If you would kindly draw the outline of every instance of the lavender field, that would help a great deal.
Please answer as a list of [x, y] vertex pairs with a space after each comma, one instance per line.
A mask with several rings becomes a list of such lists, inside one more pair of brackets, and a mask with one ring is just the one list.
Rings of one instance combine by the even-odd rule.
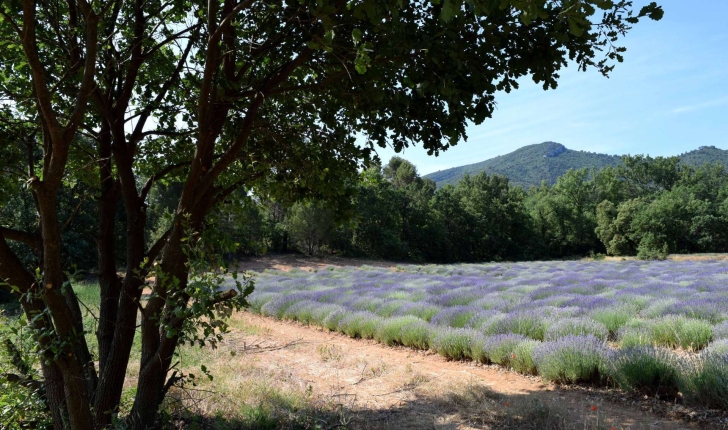
[[591, 383], [615, 385], [625, 390], [719, 408], [728, 408], [728, 265], [719, 261], [683, 262], [669, 261], [579, 262], [574, 261], [437, 266], [402, 266], [394, 270], [379, 268], [330, 268], [316, 272], [297, 271], [285, 272], [266, 271], [257, 277], [255, 290], [250, 299], [252, 312], [319, 326], [354, 337], [372, 338], [385, 344], [432, 350], [450, 359], [468, 359], [505, 366], [526, 374], [537, 374], [556, 383]]

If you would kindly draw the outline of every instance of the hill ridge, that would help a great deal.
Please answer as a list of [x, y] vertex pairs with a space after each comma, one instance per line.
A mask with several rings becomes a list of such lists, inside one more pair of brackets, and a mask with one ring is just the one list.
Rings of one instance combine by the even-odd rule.
[[[505, 175], [514, 184], [523, 186], [527, 188], [540, 185], [543, 180], [548, 184], [554, 184], [557, 178], [570, 169], [583, 168], [603, 168], [609, 166], [615, 166], [621, 164], [621, 156], [604, 154], [587, 151], [570, 149], [560, 143], [549, 141], [525, 146], [510, 153], [498, 156], [476, 163], [451, 168], [424, 175], [424, 177], [434, 180], [439, 188], [447, 184], [455, 184], [466, 174], [474, 175], [484, 171], [490, 174], [498, 174]], [[694, 166], [701, 165], [707, 162], [719, 162], [728, 168], [728, 150], [724, 150], [711, 146], [700, 146], [699, 148], [678, 155], [683, 163]]]

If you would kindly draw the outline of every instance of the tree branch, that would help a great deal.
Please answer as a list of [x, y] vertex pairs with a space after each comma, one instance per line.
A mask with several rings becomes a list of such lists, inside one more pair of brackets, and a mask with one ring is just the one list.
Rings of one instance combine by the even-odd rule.
[[148, 252], [146, 256], [150, 262], [155, 260], [166, 244], [167, 240], [171, 233], [172, 228], [170, 228], [155, 242]]
[[173, 84], [179, 76], [190, 52], [193, 44], [193, 40], [189, 40], [187, 45], [173, 73], [167, 81], [165, 82], [155, 98], [151, 103], [144, 108], [140, 115], [134, 130], [129, 140], [131, 145], [133, 146], [143, 138], [147, 134], [143, 133], [143, 129], [149, 116], [157, 108], [164, 98]]
[[30, 246], [35, 249], [40, 250], [42, 246], [42, 239], [39, 235], [32, 233], [16, 230], [0, 226], [0, 233], [7, 239], [13, 241], [24, 243]]
[[162, 178], [174, 170], [186, 166], [190, 165], [190, 162], [185, 162], [183, 163], [173, 164], [168, 166], [157, 173], [148, 179], [142, 189], [140, 194], [140, 198], [143, 202], [146, 198], [154, 183]]

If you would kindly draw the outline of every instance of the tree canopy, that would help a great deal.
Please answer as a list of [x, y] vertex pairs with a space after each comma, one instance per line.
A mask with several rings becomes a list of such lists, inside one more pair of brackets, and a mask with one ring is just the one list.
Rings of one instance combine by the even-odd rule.
[[[4, 216], [0, 232], [0, 277], [22, 305], [34, 331], [42, 361], [45, 395], [56, 428], [105, 428], [117, 414], [138, 320], [142, 345], [135, 401], [125, 420], [131, 429], [149, 428], [167, 390], [182, 378], [171, 370], [179, 342], [214, 343], [226, 326], [217, 318], [244, 304], [251, 287], [246, 279], [232, 292], [220, 292], [198, 264], [209, 215], [237, 190], [284, 202], [311, 195], [350, 202], [357, 170], [371, 159], [371, 147], [420, 145], [433, 155], [466, 138], [466, 123], [480, 123], [493, 113], [496, 92], [516, 89], [519, 77], [530, 76], [545, 88], [556, 88], [560, 70], [572, 61], [581, 69], [609, 73], [624, 53], [618, 39], [643, 17], [659, 19], [663, 10], [654, 3], [635, 10], [631, 1], [589, 0], [298, 1], [212, 0], [149, 1], [93, 0], [9, 0], [0, 5], [1, 182], [0, 205], [31, 212], [29, 226]], [[98, 351], [92, 351], [82, 334], [86, 331], [70, 277], [65, 241], [72, 232], [95, 242], [101, 306], [97, 329]], [[148, 208], [153, 190], [160, 185], [175, 191], [169, 222], [151, 238]], [[146, 279], [155, 275], [150, 296], [141, 296]], [[90, 215], [86, 222], [76, 222], [80, 213]]]

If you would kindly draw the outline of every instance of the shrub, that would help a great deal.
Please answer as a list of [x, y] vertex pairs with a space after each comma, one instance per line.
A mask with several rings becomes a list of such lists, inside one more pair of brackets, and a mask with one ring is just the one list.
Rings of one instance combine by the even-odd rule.
[[379, 322], [375, 332], [374, 339], [379, 342], [390, 346], [403, 343], [401, 342], [402, 328], [405, 326], [422, 320], [420, 318], [413, 316], [403, 316], [399, 317], [385, 319]]
[[472, 358], [472, 341], [480, 334], [475, 331], [470, 329], [442, 327], [435, 332], [431, 343], [431, 347], [434, 351], [447, 358], [457, 360], [468, 358]]
[[510, 366], [512, 355], [518, 344], [526, 340], [525, 336], [517, 334], [502, 334], [486, 338], [483, 347], [484, 355], [491, 362], [505, 366]]
[[496, 334], [499, 326], [504, 320], [508, 319], [508, 315], [500, 312], [491, 310], [492, 311], [484, 311], [480, 314], [476, 314], [471, 320], [468, 325], [470, 328], [477, 329], [486, 334]]
[[255, 293], [250, 296], [248, 300], [250, 305], [249, 309], [254, 313], [259, 314], [261, 313], [261, 308], [267, 303], [273, 299], [277, 297], [282, 297], [281, 293]]
[[282, 319], [288, 309], [301, 299], [301, 297], [295, 294], [289, 295], [279, 295], [273, 298], [261, 306], [260, 311], [262, 315], [274, 317], [278, 319]]
[[334, 304], [320, 304], [311, 311], [310, 322], [317, 325], [326, 327], [325, 323], [331, 315], [335, 313], [344, 311], [344, 308], [342, 306]]
[[351, 337], [356, 338], [373, 338], [381, 318], [373, 313], [366, 311], [362, 311], [349, 314], [343, 317], [339, 322], [337, 330]]
[[[39, 377], [36, 367], [38, 356], [34, 348], [35, 342], [31, 335], [30, 330], [26, 328], [27, 323], [25, 317], [15, 318], [7, 318], [0, 311], [0, 428], [10, 430], [29, 428], [44, 429], [52, 428], [51, 418], [43, 397], [43, 388], [37, 382]], [[24, 385], [10, 380], [14, 378], [20, 378], [26, 382]]]
[[720, 323], [714, 326], [713, 327], [712, 332], [713, 330], [713, 338], [716, 339], [728, 339], [728, 320]]
[[401, 327], [400, 335], [401, 343], [405, 346], [420, 349], [428, 349], [430, 346], [430, 341], [432, 334], [432, 326], [424, 321], [417, 321]]
[[471, 351], [470, 355], [472, 359], [477, 362], [485, 364], [489, 363], [489, 358], [484, 349], [486, 342], [489, 337], [479, 333], [479, 334], [471, 339]]
[[335, 311], [329, 314], [323, 321], [323, 326], [331, 331], [339, 331], [339, 325], [340, 321], [350, 313], [343, 309], [341, 310]]
[[453, 306], [455, 307], [446, 308], [442, 310], [429, 321], [433, 324], [458, 328], [462, 328], [466, 326], [472, 318], [479, 310], [477, 307], [469, 306]]
[[618, 332], [621, 327], [625, 325], [627, 321], [631, 319], [635, 315], [638, 310], [636, 306], [624, 304], [626, 305], [603, 308], [592, 311], [589, 315], [592, 319], [605, 325], [612, 339], [616, 338]]
[[675, 315], [669, 315], [652, 320], [645, 320], [635, 319], [631, 320], [620, 330], [618, 338], [621, 346], [626, 347], [641, 345], [656, 345], [674, 348], [680, 347], [687, 350], [699, 350], [708, 345], [713, 338], [713, 328], [707, 321]]
[[515, 348], [511, 356], [510, 364], [513, 369], [520, 373], [534, 375], [538, 372], [533, 357], [534, 350], [542, 343], [538, 341], [530, 339], [527, 339], [520, 342]]
[[548, 324], [546, 318], [532, 312], [520, 311], [509, 314], [492, 327], [493, 333], [487, 334], [510, 334], [508, 333], [518, 334], [538, 340], [543, 340]]
[[381, 304], [375, 311], [376, 314], [382, 317], [389, 317], [393, 315], [400, 308], [404, 305], [410, 303], [403, 300], [389, 300]]
[[646, 307], [641, 310], [640, 315], [647, 318], [656, 318], [662, 316], [666, 314], [668, 309], [674, 306], [679, 301], [674, 298], [662, 298], [660, 299], [654, 299], [648, 303]]
[[294, 321], [298, 321], [304, 324], [307, 324], [311, 321], [313, 312], [315, 307], [320, 305], [315, 302], [308, 300], [304, 300], [293, 304], [287, 308], [283, 315], [283, 319], [286, 319]]
[[650, 330], [646, 327], [624, 327], [619, 330], [617, 338], [619, 342], [620, 348], [627, 348], [646, 345], [652, 345], [652, 338]]
[[442, 310], [442, 308], [438, 306], [425, 303], [414, 303], [400, 307], [397, 311], [398, 314], [407, 315], [413, 315], [418, 317], [424, 320], [429, 322], [432, 318]]
[[549, 326], [545, 335], [545, 340], [553, 340], [570, 335], [592, 335], [601, 340], [606, 340], [610, 332], [604, 324], [588, 318], [580, 317], [568, 318], [562, 319]]
[[707, 322], [703, 320], [688, 318], [681, 316], [669, 315], [650, 322], [650, 329], [653, 343], [659, 345], [671, 347], [681, 347], [687, 350], [700, 350], [709, 344], [712, 339], [712, 326]]
[[546, 379], [558, 383], [568, 383], [596, 381], [601, 377], [606, 365], [608, 352], [604, 342], [591, 335], [583, 336], [574, 336], [570, 335], [554, 341], [544, 342], [536, 347], [533, 352], [533, 358], [539, 374]]
[[656, 395], [674, 398], [678, 392], [678, 377], [680, 368], [678, 360], [674, 353], [664, 348], [643, 345], [623, 349], [616, 352], [612, 360], [611, 375], [617, 385], [624, 390], [634, 390], [646, 395], [652, 396]]
[[690, 360], [683, 372], [681, 380], [681, 390], [687, 399], [693, 403], [715, 408], [728, 408], [728, 341], [720, 340], [707, 348], [697, 357]]

